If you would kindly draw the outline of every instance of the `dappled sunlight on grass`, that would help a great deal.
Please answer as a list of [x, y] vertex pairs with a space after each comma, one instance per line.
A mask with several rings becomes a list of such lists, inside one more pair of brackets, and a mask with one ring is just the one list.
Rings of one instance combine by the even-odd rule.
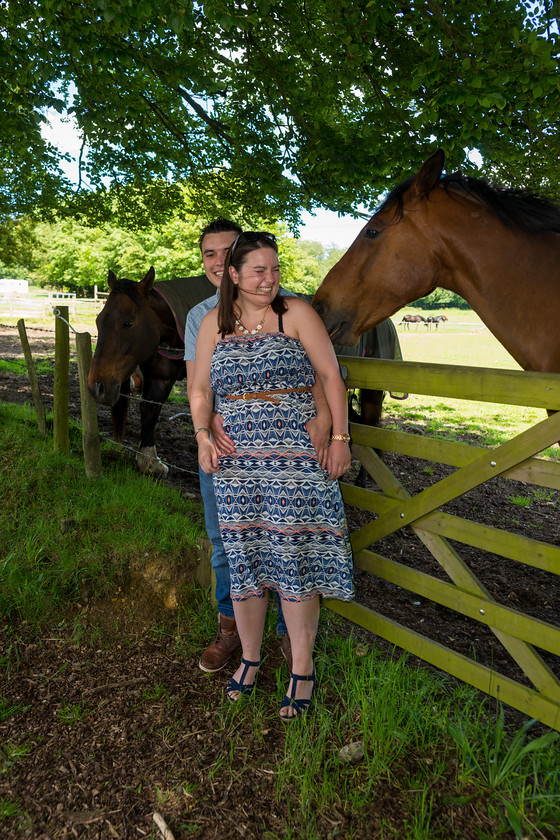
[[[386, 428], [399, 427], [405, 424], [416, 426], [427, 435], [461, 441], [466, 434], [476, 436], [481, 446], [496, 447], [547, 418], [545, 410], [519, 406], [508, 406], [492, 403], [482, 403], [451, 399], [443, 404], [440, 399], [421, 395], [410, 395], [406, 401], [392, 400], [389, 395], [385, 399], [384, 406], [385, 418], [383, 424]], [[560, 460], [560, 447], [552, 446], [543, 451], [542, 456], [555, 460]]]
[[[386, 396], [384, 404], [386, 427], [390, 428], [392, 423], [417, 425], [427, 435], [458, 440], [470, 435], [478, 437], [481, 445], [495, 447], [545, 419], [547, 414], [543, 409], [487, 402], [479, 402], [411, 394], [405, 401], [398, 401]], [[450, 331], [455, 323], [480, 321], [474, 312], [457, 310], [447, 313], [450, 320], [437, 331], [424, 329], [398, 330], [404, 360], [408, 361], [513, 370], [520, 370], [519, 366], [507, 351], [487, 329], [482, 330], [474, 326], [462, 333]], [[554, 446], [543, 451], [542, 456], [560, 461], [560, 447]]]

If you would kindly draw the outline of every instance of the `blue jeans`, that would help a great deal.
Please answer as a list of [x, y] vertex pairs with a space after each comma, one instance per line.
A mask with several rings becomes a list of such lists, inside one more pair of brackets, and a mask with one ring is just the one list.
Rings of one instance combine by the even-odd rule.
[[[206, 530], [213, 549], [211, 559], [211, 563], [216, 579], [216, 587], [215, 594], [219, 611], [223, 616], [234, 617], [233, 607], [230, 592], [230, 577], [228, 560], [221, 537], [215, 493], [212, 474], [207, 474], [199, 467], [200, 487], [204, 508]], [[288, 634], [283, 615], [280, 598], [277, 597], [278, 606], [277, 635], [283, 635]]]

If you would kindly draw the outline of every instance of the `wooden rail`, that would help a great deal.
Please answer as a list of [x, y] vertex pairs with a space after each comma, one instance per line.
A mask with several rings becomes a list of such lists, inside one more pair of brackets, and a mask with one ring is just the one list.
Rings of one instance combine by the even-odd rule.
[[[371, 574], [488, 626], [531, 682], [532, 688], [515, 681], [356, 602], [325, 601], [329, 608], [443, 670], [560, 731], [560, 680], [536, 648], [560, 657], [560, 627], [532, 617], [495, 600], [449, 540], [481, 549], [560, 576], [560, 547], [443, 512], [441, 507], [498, 475], [552, 489], [560, 490], [560, 463], [534, 457], [560, 439], [560, 411], [499, 446], [489, 449], [385, 429], [352, 424], [353, 455], [362, 463], [377, 485], [377, 490], [363, 489], [342, 483], [344, 502], [371, 513], [373, 519], [351, 534], [355, 565]], [[347, 368], [346, 386], [370, 388], [560, 410], [560, 375], [342, 357], [339, 362]], [[456, 471], [412, 497], [376, 453], [374, 448], [457, 467]], [[375, 544], [382, 538], [390, 537], [408, 524], [449, 578], [449, 583], [376, 553]]]

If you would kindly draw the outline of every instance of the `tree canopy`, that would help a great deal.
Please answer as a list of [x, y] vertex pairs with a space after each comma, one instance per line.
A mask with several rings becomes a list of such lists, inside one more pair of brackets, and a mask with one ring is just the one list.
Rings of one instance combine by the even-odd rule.
[[[80, 295], [91, 296], [94, 284], [101, 290], [107, 289], [107, 271], [112, 270], [117, 276], [140, 280], [152, 264], [156, 269], [156, 281], [200, 274], [202, 270], [201, 255], [198, 240], [205, 222], [192, 213], [175, 212], [167, 222], [144, 227], [135, 231], [109, 223], [95, 226], [71, 219], [37, 222], [25, 216], [0, 225], [0, 276], [26, 278], [31, 284], [50, 288], [57, 287]], [[279, 242], [282, 285], [295, 292], [314, 293], [327, 273], [342, 255], [343, 251], [332, 247], [326, 248], [317, 242], [294, 238], [283, 224], [277, 223], [271, 226]], [[264, 224], [257, 220], [257, 229], [264, 229]]]
[[[553, 0], [487, 0], [277, 0], [5, 0], [0, 5], [0, 89], [4, 118], [1, 125], [0, 218], [54, 206], [88, 214], [97, 221], [123, 213], [131, 226], [181, 203], [177, 182], [188, 181], [192, 202], [203, 217], [233, 211], [249, 220], [257, 216], [283, 218], [295, 229], [301, 210], [324, 206], [346, 213], [375, 202], [387, 187], [416, 168], [437, 144], [447, 151], [449, 168], [473, 172], [466, 150], [479, 149], [485, 176], [558, 196], [560, 97], [558, 3]], [[60, 153], [45, 141], [40, 130], [49, 108], [76, 119], [83, 141], [80, 181], [74, 185], [60, 172]]]

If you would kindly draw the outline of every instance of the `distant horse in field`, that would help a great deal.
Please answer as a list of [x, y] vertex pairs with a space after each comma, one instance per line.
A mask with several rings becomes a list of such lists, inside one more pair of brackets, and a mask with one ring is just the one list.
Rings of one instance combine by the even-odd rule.
[[416, 324], [421, 323], [426, 323], [427, 319], [422, 316], [423, 315], [418, 314], [414, 315], [408, 314], [409, 315], [404, 315], [400, 324], [404, 324], [405, 329], [410, 329], [410, 324], [412, 323]]
[[428, 316], [425, 320], [428, 325], [434, 324], [436, 329], [437, 329], [440, 323], [448, 321], [448, 317], [444, 314], [436, 316]]
[[108, 278], [110, 293], [103, 309], [97, 317], [98, 339], [88, 378], [88, 387], [96, 402], [111, 407], [114, 440], [123, 441], [131, 386], [131, 378], [139, 366], [142, 375], [141, 438], [137, 461], [140, 472], [166, 475], [169, 468], [158, 458], [155, 443], [155, 428], [162, 408], [176, 381], [185, 378], [186, 372], [184, 358], [184, 329], [186, 314], [190, 308], [214, 293], [216, 289], [205, 276], [177, 279], [154, 284], [155, 273], [152, 266], [140, 282], [117, 278], [110, 270]]
[[360, 335], [407, 304], [426, 295], [439, 285], [463, 297], [524, 370], [560, 373], [560, 329], [557, 322], [560, 309], [560, 208], [543, 199], [520, 190], [494, 187], [483, 180], [456, 174], [442, 175], [445, 157], [440, 149], [425, 162], [418, 173], [395, 187], [337, 264], [329, 272], [314, 296], [314, 305], [324, 321], [333, 341], [352, 346]]

